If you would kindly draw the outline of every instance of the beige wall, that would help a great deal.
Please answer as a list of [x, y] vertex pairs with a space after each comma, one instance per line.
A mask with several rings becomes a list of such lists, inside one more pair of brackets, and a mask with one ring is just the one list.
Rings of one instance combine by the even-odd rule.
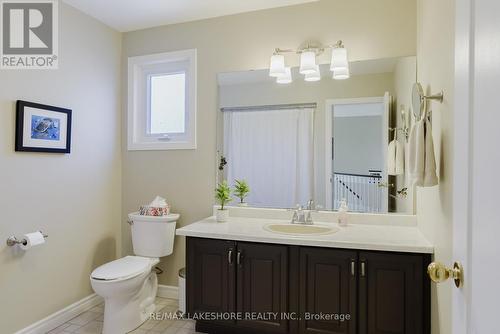
[[[0, 211], [2, 216], [0, 220], [0, 333], [13, 333], [91, 294], [89, 275], [95, 267], [120, 255], [121, 166], [120, 157], [120, 65], [121, 39], [120, 34], [60, 2], [60, 61], [58, 70], [0, 70]], [[72, 153], [68, 155], [37, 153], [14, 153], [15, 102], [21, 99], [73, 109]], [[4, 244], [9, 235], [20, 235], [39, 229], [49, 234], [48, 243], [23, 253]]]
[[[418, 79], [422, 84], [426, 93], [435, 93], [443, 89], [445, 96], [443, 104], [432, 102], [433, 115], [432, 120], [434, 140], [440, 185], [430, 188], [419, 188], [417, 192], [417, 209], [419, 226], [425, 234], [435, 246], [435, 259], [448, 265], [452, 264], [452, 194], [453, 186], [452, 181], [453, 165], [453, 106], [454, 70], [454, 17], [455, 9], [453, 0], [418, 0], [418, 39], [417, 48], [418, 70]], [[432, 334], [451, 334], [451, 282], [438, 285], [432, 285]]]
[[[292, 83], [287, 85], [277, 85], [273, 83], [245, 84], [225, 86], [220, 91], [220, 106], [245, 106], [287, 104], [317, 102], [314, 119], [314, 199], [316, 203], [326, 208], [325, 195], [325, 184], [326, 180], [325, 161], [325, 104], [326, 100], [331, 99], [370, 97], [383, 97], [385, 92], [394, 93], [394, 73], [381, 73], [374, 74], [352, 76], [349, 80], [339, 81], [326, 78], [318, 82], [307, 82], [303, 80], [296, 80]], [[222, 131], [222, 120], [219, 116], [218, 131]], [[219, 138], [223, 137], [219, 133]]]
[[[182, 215], [179, 225], [185, 225], [212, 214], [212, 209], [216, 162], [215, 152], [216, 148], [217, 73], [222, 72], [267, 68], [270, 54], [276, 47], [295, 48], [308, 41], [332, 43], [341, 38], [349, 49], [350, 61], [414, 55], [416, 51], [416, 0], [324, 0], [310, 4], [280, 8], [200, 21], [153, 28], [124, 34], [123, 45], [123, 61], [132, 56], [184, 49], [197, 48], [198, 52], [198, 149], [189, 151], [152, 151], [133, 152], [123, 151], [123, 212], [122, 223], [124, 252], [131, 253], [131, 246], [129, 229], [125, 222], [126, 213], [136, 210], [140, 204], [148, 202], [157, 194], [165, 196], [172, 205], [174, 210]], [[173, 255], [163, 260], [161, 265], [167, 272], [159, 279], [162, 284], [176, 284], [176, 270], [184, 265], [184, 238], [177, 238]], [[126, 67], [123, 66], [123, 101], [126, 102]], [[291, 66], [297, 66], [297, 56], [288, 61]], [[321, 57], [321, 63], [329, 62], [328, 55]], [[123, 123], [123, 136], [126, 136], [126, 119]], [[123, 116], [127, 112], [124, 105]]]

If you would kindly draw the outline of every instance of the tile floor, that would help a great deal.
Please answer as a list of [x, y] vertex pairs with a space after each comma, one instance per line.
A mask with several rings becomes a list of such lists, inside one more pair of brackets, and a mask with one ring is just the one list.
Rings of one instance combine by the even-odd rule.
[[[102, 333], [103, 321], [104, 304], [100, 304], [70, 320], [66, 323], [50, 331], [46, 334], [66, 333], [89, 334], [98, 334]], [[138, 334], [192, 334], [197, 333], [194, 328], [195, 323], [191, 320], [173, 320], [169, 319], [163, 320], [159, 320], [149, 319], [139, 328], [129, 333]], [[163, 313], [177, 312], [178, 306], [177, 299], [156, 298], [156, 312]]]

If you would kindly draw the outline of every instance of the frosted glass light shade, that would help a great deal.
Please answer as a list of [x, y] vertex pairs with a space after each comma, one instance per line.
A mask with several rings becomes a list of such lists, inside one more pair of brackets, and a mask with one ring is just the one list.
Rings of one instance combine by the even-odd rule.
[[280, 84], [288, 84], [292, 82], [291, 68], [290, 67], [286, 67], [285, 70], [285, 74], [281, 76], [277, 77], [277, 83]]
[[331, 71], [335, 71], [337, 69], [347, 69], [348, 67], [347, 50], [342, 47], [332, 48], [332, 54], [331, 65], [330, 67]]
[[271, 55], [270, 64], [269, 76], [273, 77], [277, 77], [281, 76], [285, 74], [285, 59], [283, 55], [276, 54], [272, 56]]
[[300, 67], [299, 72], [304, 75], [314, 73], [316, 70], [316, 56], [315, 52], [311, 51], [306, 51], [301, 53], [300, 62]]
[[350, 77], [350, 73], [348, 68], [337, 68], [339, 69], [334, 69], [333, 75], [333, 79], [336, 80], [344, 80], [349, 78]]
[[303, 80], [310, 82], [317, 81], [321, 80], [321, 75], [319, 67], [319, 65], [317, 65], [315, 66], [315, 70], [314, 72], [305, 74], [305, 79]]

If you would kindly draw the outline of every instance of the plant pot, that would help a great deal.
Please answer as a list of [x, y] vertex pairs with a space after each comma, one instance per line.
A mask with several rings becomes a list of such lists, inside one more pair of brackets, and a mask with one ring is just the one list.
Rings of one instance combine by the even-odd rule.
[[217, 209], [216, 212], [216, 221], [219, 222], [225, 222], [228, 220], [229, 216], [229, 211], [228, 209], [220, 210], [222, 209]]
[[237, 206], [240, 207], [247, 207], [248, 205], [248, 203], [244, 202], [241, 202], [237, 203]]

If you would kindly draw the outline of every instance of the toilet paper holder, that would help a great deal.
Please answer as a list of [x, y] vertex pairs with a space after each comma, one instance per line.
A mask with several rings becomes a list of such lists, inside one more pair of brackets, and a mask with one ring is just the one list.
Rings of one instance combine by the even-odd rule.
[[[11, 247], [17, 245], [17, 244], [21, 244], [25, 245], [27, 244], [27, 240], [23, 238], [23, 239], [20, 240], [15, 237], [16, 236], [11, 236], [7, 238], [7, 245]], [[42, 231], [38, 231], [43, 234], [44, 239], [48, 238], [48, 235], [43, 233]]]

